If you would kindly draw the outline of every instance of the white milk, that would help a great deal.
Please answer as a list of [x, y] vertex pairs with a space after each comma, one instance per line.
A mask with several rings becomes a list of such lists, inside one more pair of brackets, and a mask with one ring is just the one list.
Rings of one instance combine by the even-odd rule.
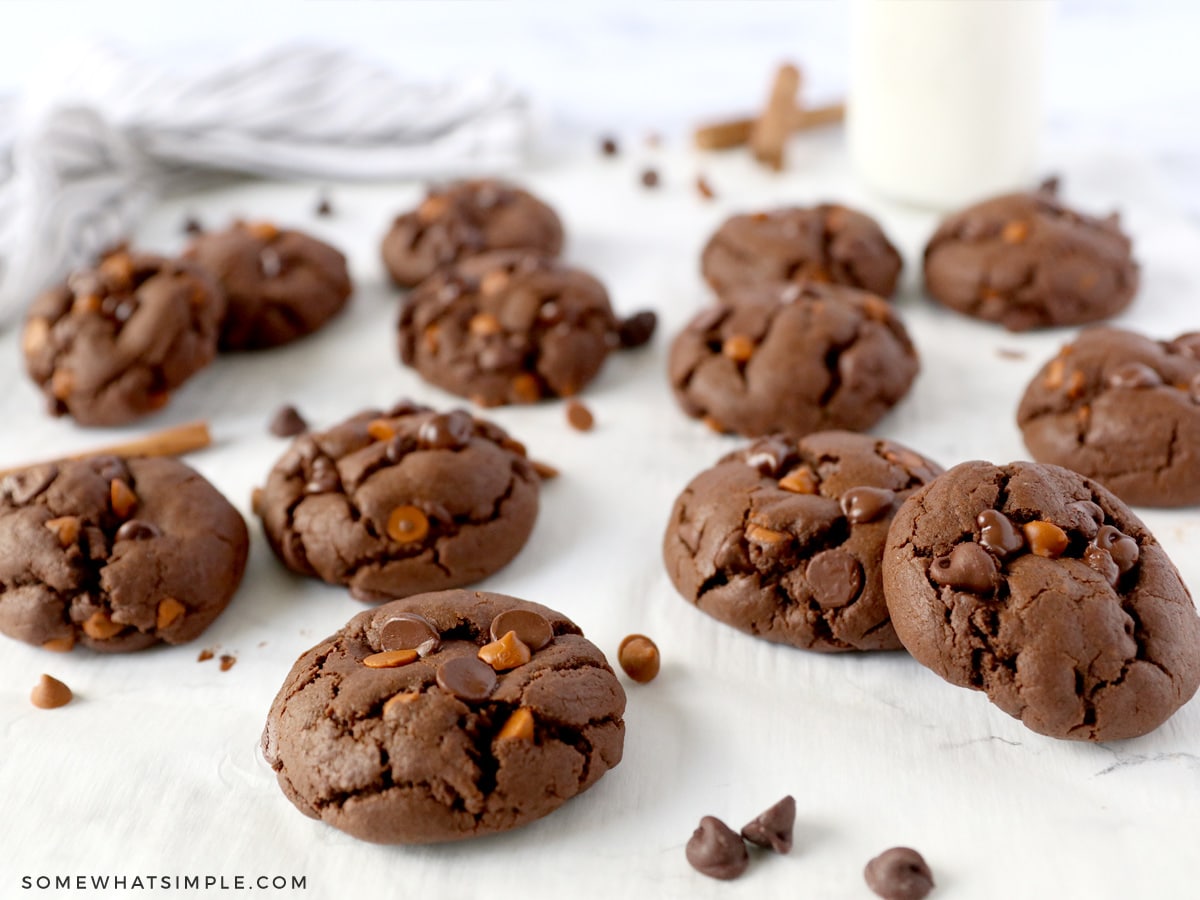
[[888, 197], [924, 206], [949, 208], [1007, 190], [1027, 187], [1035, 177], [1042, 112], [1044, 46], [1051, 7], [1049, 0], [857, 0], [853, 7], [851, 70], [847, 120], [849, 150], [857, 170], [867, 184]]

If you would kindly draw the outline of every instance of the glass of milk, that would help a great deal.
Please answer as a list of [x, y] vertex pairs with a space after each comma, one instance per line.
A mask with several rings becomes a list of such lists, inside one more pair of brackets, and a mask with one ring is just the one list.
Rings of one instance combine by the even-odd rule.
[[1009, 190], [1026, 188], [1035, 177], [1043, 103], [1043, 69], [1051, 0], [856, 0], [852, 13], [852, 49], [847, 121], [848, 148], [858, 173], [870, 187], [890, 198], [926, 207], [949, 208]]

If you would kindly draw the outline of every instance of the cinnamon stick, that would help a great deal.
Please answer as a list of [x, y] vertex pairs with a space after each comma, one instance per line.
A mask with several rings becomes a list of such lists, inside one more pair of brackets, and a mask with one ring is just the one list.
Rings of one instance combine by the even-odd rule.
[[796, 99], [800, 85], [800, 71], [795, 65], [783, 64], [777, 70], [766, 107], [751, 131], [749, 145], [756, 159], [778, 171], [783, 168], [785, 142], [791, 130], [791, 121], [798, 106]]
[[[212, 441], [207, 422], [198, 421], [155, 432], [134, 440], [45, 461], [57, 463], [103, 455], [134, 457], [176, 456], [209, 446]], [[0, 470], [0, 477], [28, 468], [39, 463], [30, 463], [23, 465]]]
[[[722, 150], [737, 147], [747, 143], [757, 121], [753, 116], [712, 122], [697, 127], [694, 133], [694, 142], [697, 148], [704, 150]], [[845, 119], [846, 106], [843, 102], [795, 110], [791, 119], [790, 128], [793, 132], [839, 123]]]

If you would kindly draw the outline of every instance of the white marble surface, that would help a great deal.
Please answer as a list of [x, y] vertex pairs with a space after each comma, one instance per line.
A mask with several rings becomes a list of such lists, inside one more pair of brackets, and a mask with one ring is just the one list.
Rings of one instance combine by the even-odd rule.
[[[411, 849], [365, 846], [298, 814], [283, 797], [255, 748], [266, 710], [292, 659], [361, 608], [340, 590], [288, 577], [267, 550], [256, 527], [249, 575], [230, 609], [197, 644], [120, 657], [55, 656], [5, 640], [0, 657], [0, 896], [61, 896], [20, 889], [23, 874], [307, 875], [308, 890], [274, 895], [479, 897], [514, 892], [524, 897], [867, 897], [861, 866], [885, 846], [910, 843], [928, 856], [944, 898], [1195, 898], [1193, 857], [1200, 832], [1200, 700], [1148, 737], [1099, 747], [1060, 742], [1032, 734], [976, 694], [949, 686], [901, 654], [827, 657], [759, 643], [706, 618], [673, 595], [657, 550], [671, 500], [693, 474], [734, 445], [677, 413], [664, 380], [667, 340], [706, 298], [695, 267], [701, 241], [729, 211], [830, 197], [861, 204], [881, 218], [911, 262], [901, 308], [923, 356], [923, 372], [908, 400], [876, 429], [950, 464], [979, 456], [1003, 461], [1025, 455], [1012, 416], [1024, 382], [1070, 332], [1017, 336], [937, 311], [918, 295], [911, 264], [933, 224], [930, 216], [875, 201], [852, 178], [837, 134], [797, 139], [786, 176], [763, 173], [741, 154], [699, 159], [672, 142], [657, 152], [635, 140], [650, 127], [675, 136], [697, 115], [756, 102], [773, 60], [792, 52], [810, 65], [817, 93], [837, 94], [842, 34], [837, 4], [543, 4], [261, 3], [181, 6], [164, 15], [162, 4], [9, 3], [0, 4], [0, 85], [15, 85], [53, 33], [106, 34], [182, 61], [247, 40], [322, 34], [430, 73], [472, 62], [507, 72], [583, 135], [614, 128], [629, 138], [619, 160], [577, 156], [518, 173], [562, 209], [571, 235], [567, 255], [608, 282], [618, 309], [657, 308], [663, 332], [649, 350], [613, 359], [586, 396], [599, 424], [588, 436], [567, 429], [560, 406], [497, 410], [493, 416], [565, 473], [545, 489], [541, 517], [527, 549], [485, 585], [562, 608], [609, 654], [628, 631], [651, 633], [664, 651], [664, 672], [651, 686], [628, 685], [626, 760], [585, 796], [525, 831], [458, 846]], [[1051, 67], [1051, 122], [1045, 169], [1064, 172], [1068, 198], [1094, 210], [1122, 209], [1145, 269], [1142, 295], [1121, 322], [1159, 336], [1200, 327], [1200, 234], [1179, 207], [1194, 202], [1196, 131], [1183, 100], [1196, 97], [1189, 10], [1161, 3], [1064, 4], [1064, 53]], [[150, 248], [177, 250], [186, 212], [216, 223], [235, 214], [275, 217], [329, 236], [348, 251], [359, 290], [348, 313], [319, 336], [278, 352], [223, 360], [196, 378], [148, 428], [204, 417], [212, 421], [218, 444], [192, 461], [248, 515], [248, 497], [284, 445], [265, 434], [265, 420], [280, 402], [296, 401], [317, 424], [405, 394], [445, 405], [453, 401], [396, 364], [393, 336], [394, 294], [385, 286], [375, 247], [390, 214], [418, 196], [415, 185], [334, 188], [335, 218], [313, 218], [316, 186], [241, 185], [164, 204], [138, 236]], [[798, 798], [797, 848], [790, 857], [757, 856], [746, 878], [724, 885], [689, 869], [682, 848], [700, 815], [717, 814], [736, 827], [788, 791]], [[86, 432], [48, 418], [20, 370], [14, 335], [0, 344], [0, 466], [125, 438], [128, 432]], [[1194, 589], [1200, 587], [1200, 514], [1146, 511], [1145, 517]], [[48, 670], [77, 690], [78, 702], [48, 714], [29, 707], [28, 690]], [[201, 646], [238, 656], [231, 672], [194, 661]], [[635, 182], [643, 164], [659, 166], [665, 187], [647, 194]], [[720, 198], [701, 203], [691, 181], [703, 169]], [[1000, 358], [1000, 347], [1026, 350], [1023, 360]]]

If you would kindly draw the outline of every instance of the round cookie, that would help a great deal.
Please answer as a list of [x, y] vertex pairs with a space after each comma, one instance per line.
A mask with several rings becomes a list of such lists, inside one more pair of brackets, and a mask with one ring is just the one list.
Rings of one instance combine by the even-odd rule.
[[807, 282], [783, 286], [761, 286], [739, 289], [729, 295], [730, 302], [712, 307], [696, 316], [674, 341], [669, 358], [669, 378], [679, 404], [688, 415], [705, 420], [714, 430], [757, 436], [779, 431], [799, 436], [826, 429], [865, 430], [873, 425], [906, 394], [919, 369], [917, 353], [904, 327], [889, 304], [877, 296], [842, 286]]
[[206, 272], [193, 265], [148, 254], [119, 249], [105, 256], [95, 268], [74, 273], [66, 282], [39, 295], [29, 310], [22, 339], [27, 371], [49, 399], [49, 410], [54, 416], [70, 415], [82, 426], [120, 425], [164, 407], [172, 392], [215, 358], [219, 326], [226, 306], [224, 297]]
[[300, 231], [281, 229], [268, 222], [252, 223], [238, 222], [224, 231], [204, 233], [192, 241], [183, 256], [206, 269], [218, 281], [229, 303], [220, 333], [220, 349], [227, 351], [256, 350], [282, 345], [314, 332], [343, 309], [352, 289], [345, 258], [337, 249]]
[[563, 245], [563, 230], [559, 218], [549, 206], [528, 192], [501, 181], [486, 179], [457, 182], [431, 190], [417, 209], [398, 216], [382, 242], [383, 261], [394, 282], [401, 287], [413, 287], [440, 268], [474, 255], [495, 250], [522, 249], [552, 258], [560, 253]]
[[899, 444], [849, 432], [827, 431], [796, 440], [777, 435], [761, 439], [742, 450], [730, 454], [692, 480], [674, 504], [662, 549], [668, 574], [681, 596], [714, 618], [759, 638], [817, 651], [888, 650], [902, 646], [889, 623], [879, 566], [891, 517], [901, 501], [942, 472], [938, 465]]
[[358, 614], [342, 629], [304, 654], [294, 665], [271, 708], [262, 739], [263, 752], [287, 798], [302, 812], [365, 841], [392, 844], [418, 844], [465, 839], [520, 827], [550, 813], [592, 785], [621, 761], [623, 747], [625, 694], [603, 655], [565, 616], [542, 606], [498, 594], [455, 590], [416, 596]]
[[984, 691], [992, 702], [1034, 731], [1057, 738], [1104, 741], [1135, 737], [1157, 728], [1194, 694], [1200, 681], [1200, 617], [1176, 569], [1141, 521], [1102, 485], [1057, 466], [1022, 461], [1003, 466], [977, 461], [960, 464], [906, 500], [890, 527], [883, 565], [885, 594], [895, 630], [912, 656], [953, 684]]
[[1027, 387], [1016, 416], [1029, 451], [1039, 461], [1061, 465], [1099, 481], [1128, 503], [1165, 508], [1200, 504], [1200, 333], [1185, 334], [1171, 341], [1156, 341], [1125, 330], [1098, 327], [1085, 330], [1042, 368]]
[[924, 252], [924, 274], [927, 293], [944, 305], [971, 316], [998, 323], [1013, 331], [1087, 323], [1114, 316], [1129, 304], [1138, 286], [1138, 267], [1132, 257], [1131, 241], [1120, 229], [1117, 214], [1102, 220], [1067, 209], [1057, 198], [1057, 183], [1051, 180], [1036, 192], [1011, 194], [984, 201], [945, 219], [931, 238]]
[[536, 402], [543, 398], [574, 395], [596, 376], [610, 351], [619, 345], [620, 326], [613, 313], [605, 287], [591, 275], [548, 258], [519, 252], [505, 252], [479, 256], [432, 276], [404, 299], [399, 324], [399, 349], [402, 362], [415, 368], [425, 380], [483, 406]]
[[241, 581], [248, 555], [248, 532], [240, 514], [197, 472], [175, 459], [102, 456], [78, 461], [39, 465], [9, 475], [0, 481], [0, 632], [28, 643], [64, 652], [79, 643], [97, 651], [118, 652], [140, 650], [160, 641], [178, 645], [196, 638], [226, 607]]
[[272, 549], [288, 569], [332, 583], [347, 585], [355, 598], [371, 602], [470, 584], [496, 572], [515, 557], [532, 531], [538, 508], [539, 480], [521, 445], [492, 423], [475, 419], [461, 409], [441, 415], [426, 407], [403, 402], [387, 411], [367, 410], [328, 430], [300, 435], [270, 473], [254, 504]]
[[836, 283], [862, 289], [889, 298], [895, 291], [902, 266], [901, 256], [872, 217], [842, 205], [822, 204], [811, 208], [793, 207], [731, 217], [712, 235], [702, 252], [701, 268], [704, 278], [722, 299], [733, 288], [759, 284], [776, 284], [805, 280]]

